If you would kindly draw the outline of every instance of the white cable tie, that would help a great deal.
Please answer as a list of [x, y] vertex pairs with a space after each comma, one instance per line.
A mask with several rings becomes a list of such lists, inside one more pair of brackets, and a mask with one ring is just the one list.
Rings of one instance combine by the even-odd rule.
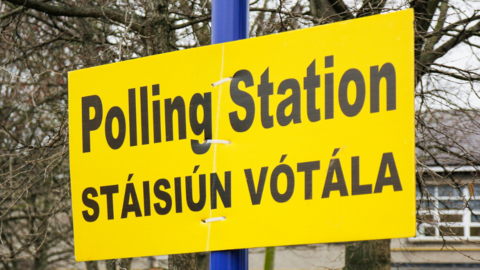
[[232, 143], [231, 141], [227, 140], [221, 140], [213, 139], [209, 139], [205, 141], [205, 143], [209, 143], [211, 144], [215, 143], [222, 144], [227, 144], [227, 145]]
[[221, 221], [226, 220], [226, 217], [222, 216], [222, 217], [209, 218], [209, 219], [202, 220], [203, 223], [208, 223], [217, 221]]
[[217, 82], [211, 84], [213, 88], [214, 87], [215, 87], [228, 81], [232, 80], [232, 77], [229, 77], [225, 78]]

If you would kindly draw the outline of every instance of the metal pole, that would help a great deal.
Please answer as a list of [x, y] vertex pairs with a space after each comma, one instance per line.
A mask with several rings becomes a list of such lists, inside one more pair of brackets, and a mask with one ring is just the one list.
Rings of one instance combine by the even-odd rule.
[[240, 249], [238, 250], [214, 251], [210, 253], [210, 270], [248, 270], [248, 249]]
[[[211, 43], [214, 44], [221, 43], [248, 38], [249, 28], [249, 0], [212, 0], [212, 34]], [[210, 270], [248, 270], [248, 249], [242, 249], [240, 250], [216, 251], [210, 253]]]
[[212, 36], [211, 40], [212, 44], [222, 43], [242, 39], [248, 38], [249, 28], [249, 0], [212, 0]]

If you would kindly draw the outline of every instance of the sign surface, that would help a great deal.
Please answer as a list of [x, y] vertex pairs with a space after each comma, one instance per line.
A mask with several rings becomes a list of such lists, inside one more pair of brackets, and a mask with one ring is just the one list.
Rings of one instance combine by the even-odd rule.
[[[69, 78], [71, 184], [76, 260], [81, 261], [256, 247], [408, 237], [415, 236], [414, 82], [413, 10], [408, 10], [306, 29], [159, 55], [71, 72]], [[206, 139], [228, 140], [232, 144], [204, 143]], [[226, 78], [225, 82], [212, 85]]]

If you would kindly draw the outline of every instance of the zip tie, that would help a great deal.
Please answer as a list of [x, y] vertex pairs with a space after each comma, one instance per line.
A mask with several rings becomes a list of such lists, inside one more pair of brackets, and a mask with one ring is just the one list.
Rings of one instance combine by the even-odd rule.
[[213, 139], [209, 139], [204, 142], [206, 143], [210, 143], [210, 144], [214, 143], [223, 144], [227, 144], [227, 145], [232, 143], [231, 141], [227, 140], [221, 140]]
[[213, 88], [214, 87], [215, 87], [228, 81], [232, 80], [232, 77], [229, 77], [225, 78], [217, 82], [211, 84]]
[[217, 221], [221, 221], [226, 220], [226, 217], [222, 216], [222, 217], [209, 218], [209, 219], [202, 220], [203, 223], [208, 223]]

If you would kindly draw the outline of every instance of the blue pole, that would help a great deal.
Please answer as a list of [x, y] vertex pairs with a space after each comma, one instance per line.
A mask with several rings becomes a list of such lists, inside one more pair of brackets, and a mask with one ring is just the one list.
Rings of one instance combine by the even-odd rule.
[[212, 44], [222, 43], [242, 39], [248, 38], [249, 28], [249, 0], [212, 0], [212, 36], [211, 40]]
[[210, 270], [248, 270], [248, 249], [241, 249], [237, 250], [215, 251], [210, 253]]
[[[211, 43], [214, 44], [221, 43], [248, 38], [249, 28], [249, 0], [212, 0], [212, 34]], [[248, 270], [248, 249], [242, 249], [238, 250], [216, 251], [210, 253], [210, 270]]]

